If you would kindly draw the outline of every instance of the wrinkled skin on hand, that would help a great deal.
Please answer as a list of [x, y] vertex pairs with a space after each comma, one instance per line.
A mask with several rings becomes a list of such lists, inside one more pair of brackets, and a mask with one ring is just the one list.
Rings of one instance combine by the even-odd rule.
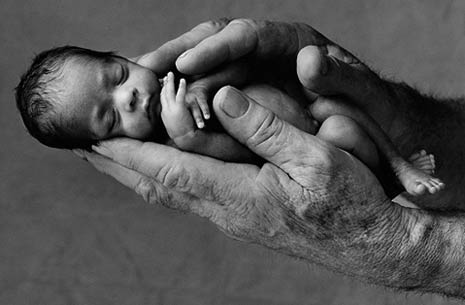
[[[325, 257], [330, 253], [347, 256], [346, 259], [353, 259], [349, 249], [355, 242], [358, 246], [371, 247], [372, 243], [365, 241], [368, 237], [380, 244], [390, 244], [391, 240], [381, 238], [381, 232], [387, 224], [392, 227], [392, 223], [387, 223], [387, 216], [395, 217], [397, 207], [391, 204], [374, 176], [364, 165], [351, 155], [278, 119], [273, 113], [231, 88], [224, 88], [216, 95], [214, 105], [215, 113], [228, 131], [255, 152], [270, 161], [260, 168], [254, 165], [226, 163], [207, 157], [189, 154], [155, 143], [144, 143], [127, 139], [118, 139], [105, 142], [94, 149], [104, 157], [87, 153], [86, 157], [99, 170], [109, 173], [121, 182], [133, 189], [151, 203], [161, 203], [168, 207], [195, 213], [212, 221], [224, 232], [233, 238], [253, 242], [319, 263], [327, 262]], [[232, 120], [221, 107], [238, 107], [234, 111], [246, 111], [241, 117]], [[363, 260], [364, 268], [375, 268], [380, 258], [374, 255], [371, 262]], [[343, 272], [356, 273], [360, 266]], [[335, 259], [332, 268], [339, 269], [338, 263]], [[233, 103], [239, 99], [239, 106]]]
[[[465, 224], [461, 215], [447, 215], [403, 208], [390, 202], [373, 174], [355, 158], [331, 145], [303, 132], [284, 122], [246, 96], [227, 86], [215, 96], [213, 109], [226, 131], [268, 162], [261, 166], [227, 163], [207, 157], [179, 151], [172, 147], [126, 139], [116, 139], [103, 142], [93, 153], [77, 152], [99, 170], [110, 175], [143, 196], [146, 201], [197, 214], [208, 218], [227, 234], [235, 238], [257, 243], [375, 284], [411, 290], [426, 291], [464, 297], [465, 251]], [[307, 96], [318, 105], [320, 94], [340, 94], [370, 114], [400, 147], [401, 152], [408, 156], [421, 143], [428, 152], [439, 144], [441, 154], [435, 153], [439, 160], [451, 153], [459, 154], [460, 150], [450, 146], [461, 142], [448, 140], [463, 133], [458, 122], [463, 111], [452, 105], [427, 99], [408, 87], [383, 81], [349, 53], [306, 25], [245, 20], [224, 21], [203, 23], [189, 32], [138, 59], [161, 75], [175, 66], [185, 74], [199, 74], [220, 64], [244, 57], [264, 68], [270, 78], [295, 78], [297, 86], [301, 86]], [[448, 163], [438, 169], [438, 177], [452, 173], [449, 180], [445, 178], [448, 189], [441, 194], [446, 207], [459, 203], [456, 199], [461, 167]], [[450, 118], [446, 137], [438, 126], [445, 117]], [[307, 57], [298, 56], [304, 46]], [[420, 137], [423, 132], [436, 137]], [[184, 57], [177, 56], [192, 48]], [[273, 65], [265, 66], [272, 59]]]
[[[303, 24], [238, 19], [230, 21], [224, 20], [203, 23], [178, 38], [167, 43], [152, 55], [158, 65], [163, 57], [170, 59], [158, 67], [165, 68], [168, 62], [175, 63], [179, 71], [188, 74], [201, 73], [220, 64], [242, 58], [248, 59], [266, 79], [277, 82], [295, 79], [295, 87], [303, 89], [304, 93], [313, 104], [313, 108], [324, 107], [324, 100], [334, 95], [360, 108], [373, 117], [394, 143], [404, 157], [423, 149], [435, 155], [437, 160], [436, 174], [446, 185], [446, 189], [437, 194], [409, 198], [419, 206], [434, 209], [465, 210], [465, 198], [463, 190], [465, 165], [461, 156], [465, 153], [465, 145], [461, 144], [465, 134], [465, 110], [463, 106], [463, 99], [456, 101], [449, 99], [441, 100], [422, 95], [405, 84], [386, 81], [382, 79], [350, 53], [325, 37], [310, 26]], [[185, 50], [190, 51], [177, 58]], [[177, 55], [169, 57], [169, 52]]]

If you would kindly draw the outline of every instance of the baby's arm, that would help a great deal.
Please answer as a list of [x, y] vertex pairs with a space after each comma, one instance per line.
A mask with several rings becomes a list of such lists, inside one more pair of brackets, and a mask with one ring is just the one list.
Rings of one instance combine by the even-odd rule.
[[240, 87], [246, 84], [249, 78], [248, 67], [243, 61], [236, 61], [225, 66], [218, 70], [208, 74], [191, 83], [188, 87], [186, 97], [186, 102], [192, 113], [198, 128], [204, 128], [204, 119], [210, 119], [210, 113], [208, 103], [214, 94], [222, 87], [226, 85], [232, 85], [230, 86]]
[[[310, 108], [313, 115], [319, 122], [325, 122], [329, 117], [338, 115], [348, 117], [352, 119], [360, 125], [376, 146], [379, 151], [387, 160], [405, 189], [412, 195], [420, 195], [427, 191], [434, 193], [444, 188], [444, 183], [439, 179], [431, 176], [428, 172], [431, 165], [434, 170], [434, 159], [428, 157], [427, 159], [424, 153], [419, 156], [412, 156], [412, 162], [419, 159], [415, 167], [405, 159], [402, 156], [392, 141], [373, 118], [361, 110], [347, 103], [333, 99], [328, 99], [320, 97], [318, 101], [312, 104]], [[342, 141], [350, 141], [350, 136], [346, 136], [344, 140], [341, 136]], [[344, 133], [344, 130], [339, 130], [335, 133]], [[336, 143], [332, 143], [338, 146], [345, 147]], [[425, 162], [430, 164], [421, 164]]]
[[186, 106], [184, 99], [187, 91], [185, 79], [181, 79], [177, 93], [175, 92], [174, 75], [170, 72], [164, 80], [164, 84], [161, 94], [162, 111], [161, 116], [169, 137], [173, 140], [174, 144], [182, 150], [194, 152], [227, 161], [240, 161], [244, 162], [251, 161], [255, 161], [257, 157], [246, 148], [227, 134], [207, 131], [196, 128], [191, 112]]

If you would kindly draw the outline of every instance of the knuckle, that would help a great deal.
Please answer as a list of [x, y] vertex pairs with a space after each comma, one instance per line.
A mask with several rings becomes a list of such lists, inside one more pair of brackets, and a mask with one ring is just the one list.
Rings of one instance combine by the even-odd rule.
[[132, 169], [137, 169], [138, 164], [137, 159], [137, 157], [133, 156], [129, 156], [127, 162], [128, 167]]
[[324, 146], [319, 149], [318, 159], [316, 163], [317, 166], [318, 164], [320, 168], [325, 171], [328, 172], [328, 171], [333, 172], [337, 166], [337, 162], [336, 161], [338, 157], [335, 154], [335, 150], [325, 146]]
[[171, 188], [184, 189], [189, 183], [189, 173], [183, 167], [178, 164], [171, 163], [171, 164], [165, 166], [163, 170], [160, 171], [160, 181], [165, 187]]
[[156, 189], [154, 185], [149, 179], [144, 177], [140, 177], [135, 186], [135, 189], [136, 193], [143, 197], [144, 201], [149, 202], [147, 203], [152, 203], [157, 201], [158, 193], [157, 195]]
[[200, 28], [208, 30], [219, 31], [230, 22], [230, 19], [229, 19], [225, 17], [217, 19], [207, 21], [200, 24], [197, 26]]
[[228, 24], [230, 24], [236, 26], [249, 28], [250, 27], [255, 27], [257, 24], [257, 22], [251, 19], [243, 18], [238, 18], [233, 20]]
[[266, 144], [275, 142], [279, 142], [279, 138], [283, 135], [284, 129], [284, 125], [282, 121], [273, 113], [271, 111], [267, 111], [265, 116], [262, 121], [258, 126], [258, 127], [251, 135], [247, 140], [247, 144], [254, 146], [266, 145]]

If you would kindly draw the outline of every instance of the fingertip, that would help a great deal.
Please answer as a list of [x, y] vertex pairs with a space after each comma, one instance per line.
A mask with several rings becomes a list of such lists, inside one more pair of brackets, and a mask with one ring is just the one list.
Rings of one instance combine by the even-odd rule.
[[210, 117], [209, 107], [207, 103], [203, 100], [200, 103], [199, 101], [200, 106], [204, 119], [208, 120]]
[[186, 88], [186, 80], [183, 78], [181, 78], [179, 82], [179, 89], [177, 90], [181, 89], [183, 92]]
[[299, 79], [304, 86], [310, 89], [316, 88], [321, 77], [327, 74], [329, 67], [328, 58], [324, 55], [322, 50], [319, 47], [311, 45], [304, 48], [298, 53], [297, 60], [297, 72]]

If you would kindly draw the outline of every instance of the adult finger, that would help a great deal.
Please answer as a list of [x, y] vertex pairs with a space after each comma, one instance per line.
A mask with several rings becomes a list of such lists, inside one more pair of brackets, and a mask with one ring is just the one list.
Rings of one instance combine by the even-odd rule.
[[332, 168], [332, 155], [340, 153], [332, 145], [300, 130], [288, 123], [278, 118], [274, 113], [258, 104], [249, 97], [238, 90], [229, 86], [221, 88], [214, 98], [213, 105], [219, 120], [229, 133], [257, 154], [282, 169], [298, 182], [303, 184], [302, 177], [314, 179], [313, 174], [324, 176], [328, 175]]
[[394, 100], [385, 81], [380, 78], [365, 65], [359, 61], [351, 54], [336, 45], [328, 46], [307, 46], [300, 51], [297, 60], [297, 73], [300, 81], [304, 88], [304, 92], [311, 101], [315, 101], [319, 95], [324, 95], [328, 96], [333, 94], [347, 97], [356, 105], [368, 113], [384, 128], [390, 127], [395, 110], [395, 104], [398, 100]]
[[237, 19], [232, 21], [216, 34], [212, 35], [201, 42], [192, 49], [186, 52], [176, 61], [176, 65], [179, 71], [190, 75], [203, 73], [218, 66], [223, 63], [232, 61], [249, 54], [254, 56], [260, 60], [274, 59], [276, 63], [297, 56], [298, 51], [306, 45], [319, 45], [328, 44], [330, 41], [325, 37], [308, 25], [297, 23], [289, 23], [265, 21], [257, 21], [246, 19]]
[[176, 58], [184, 52], [196, 46], [199, 42], [223, 29], [228, 24], [228, 19], [224, 19], [205, 22], [198, 25], [191, 30], [172, 40], [167, 42], [161, 46], [156, 51], [147, 54], [138, 59], [143, 66], [145, 61], [149, 63], [151, 68], [157, 75], [164, 75], [169, 71], [173, 69]]
[[354, 56], [339, 46], [333, 45], [328, 46], [307, 46], [300, 51], [297, 58], [297, 74], [302, 85], [311, 92], [316, 92], [320, 94], [327, 95], [333, 94], [344, 95], [356, 101], [360, 100], [365, 101], [370, 93], [370, 91], [374, 89], [378, 90], [379, 80], [378, 76], [369, 69]]
[[119, 182], [143, 197], [145, 201], [152, 204], [157, 203], [174, 209], [193, 212], [201, 215], [206, 213], [206, 206], [196, 197], [183, 193], [174, 191], [167, 188], [157, 181], [138, 172], [123, 166], [110, 159], [96, 153], [80, 150], [74, 150], [75, 154], [87, 161], [99, 171], [114, 178]]
[[229, 202], [232, 198], [237, 199], [250, 197], [249, 191], [253, 180], [258, 173], [258, 167], [245, 164], [229, 164], [212, 158], [180, 151], [171, 147], [149, 142], [144, 143], [133, 139], [120, 138], [100, 142], [99, 146], [93, 147], [94, 150], [119, 164], [160, 182], [165, 187], [209, 201], [221, 203]]

